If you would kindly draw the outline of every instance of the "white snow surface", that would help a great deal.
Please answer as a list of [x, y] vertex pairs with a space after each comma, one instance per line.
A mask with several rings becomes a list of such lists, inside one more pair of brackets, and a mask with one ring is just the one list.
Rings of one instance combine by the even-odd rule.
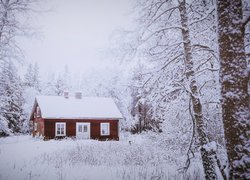
[[76, 99], [72, 97], [66, 98], [62, 96], [37, 96], [36, 99], [41, 110], [42, 117], [45, 118], [53, 118], [76, 119], [85, 119], [83, 118], [90, 119], [121, 119], [122, 115], [116, 105], [113, 99], [112, 98], [98, 97], [83, 97], [80, 99]]
[[205, 148], [207, 152], [213, 151], [214, 152], [218, 151], [217, 150], [217, 145], [215, 141], [213, 141], [208, 143], [204, 145], [203, 144], [203, 148]]
[[175, 151], [166, 143], [166, 139], [153, 134], [133, 135], [121, 133], [120, 141], [105, 141], [72, 139], [54, 140], [44, 141], [39, 138], [33, 138], [28, 135], [13, 136], [4, 138], [0, 138], [0, 179], [10, 180], [15, 179], [21, 180], [25, 179], [40, 180], [49, 179], [58, 180], [74, 180], [78, 179], [91, 180], [118, 180], [122, 179], [129, 180], [149, 180], [156, 179], [160, 180], [171, 179], [200, 179], [204, 179], [204, 175], [200, 158], [193, 160], [191, 166], [186, 174], [181, 173], [177, 170], [185, 165], [186, 156], [181, 155], [179, 151]]

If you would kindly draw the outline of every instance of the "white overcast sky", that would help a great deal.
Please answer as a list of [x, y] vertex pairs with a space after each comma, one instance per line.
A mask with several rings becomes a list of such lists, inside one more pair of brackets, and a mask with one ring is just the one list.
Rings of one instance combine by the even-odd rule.
[[109, 45], [109, 40], [112, 32], [121, 27], [126, 27], [131, 25], [131, 19], [129, 16], [132, 7], [129, 0], [48, 0], [45, 6], [53, 9], [49, 12], [47, 12], [36, 14], [30, 21], [30, 26], [38, 29], [41, 33], [38, 37], [28, 38], [21, 38], [19, 44], [24, 51], [26, 62], [36, 62], [39, 64], [41, 73], [62, 71], [67, 64], [71, 72], [79, 72], [89, 70], [93, 68], [103, 66], [107, 63], [100, 57], [99, 52], [101, 50], [105, 50]]

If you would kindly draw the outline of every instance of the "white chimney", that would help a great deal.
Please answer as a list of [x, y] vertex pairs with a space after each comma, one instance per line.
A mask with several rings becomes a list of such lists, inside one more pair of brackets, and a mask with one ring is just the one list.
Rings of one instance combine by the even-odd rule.
[[82, 99], [82, 93], [80, 92], [75, 92], [75, 99]]
[[64, 91], [63, 95], [64, 93], [64, 98], [68, 99], [69, 97], [69, 92], [68, 91]]

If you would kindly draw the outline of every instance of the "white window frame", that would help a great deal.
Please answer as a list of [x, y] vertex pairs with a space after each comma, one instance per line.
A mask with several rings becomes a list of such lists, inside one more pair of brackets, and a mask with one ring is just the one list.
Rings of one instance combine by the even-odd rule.
[[[66, 122], [56, 122], [55, 125], [55, 135], [58, 136], [66, 136]], [[59, 126], [64, 125], [64, 134], [61, 134], [61, 131], [59, 135], [57, 132], [57, 128], [58, 124]]]
[[[100, 127], [101, 135], [102, 136], [109, 136], [110, 134], [110, 123], [101, 123], [101, 129]], [[105, 135], [105, 132], [104, 134], [102, 130], [104, 129], [103, 128], [107, 125], [108, 125], [108, 131]]]
[[38, 127], [38, 123], [36, 121], [34, 124], [34, 131], [37, 131]]
[[[91, 123], [89, 122], [76, 122], [76, 136], [77, 138], [90, 139], [91, 129]], [[79, 125], [83, 126], [82, 127], [82, 132], [77, 131], [79, 130]], [[87, 125], [87, 132], [84, 132], [84, 125]], [[89, 136], [84, 136], [87, 134]], [[81, 135], [86, 134], [83, 136]]]
[[37, 106], [36, 111], [36, 117], [40, 118], [38, 117], [40, 117], [40, 108], [41, 107]]

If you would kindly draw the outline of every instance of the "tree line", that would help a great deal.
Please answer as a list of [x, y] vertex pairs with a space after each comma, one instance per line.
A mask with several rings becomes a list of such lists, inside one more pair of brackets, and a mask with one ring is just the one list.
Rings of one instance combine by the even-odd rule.
[[[174, 139], [172, 143], [183, 148], [187, 155], [187, 160], [185, 166], [182, 170], [186, 171], [189, 167], [195, 152], [200, 152], [206, 179], [218, 179], [216, 170], [218, 166], [224, 179], [249, 179], [249, 118], [249, 72], [247, 68], [249, 61], [250, 42], [249, 33], [250, 9], [248, 1], [212, 0], [195, 1], [183, 0], [135, 0], [135, 10], [136, 26], [134, 30], [122, 32], [114, 48], [113, 56], [123, 62], [121, 66], [115, 70], [110, 68], [106, 77], [102, 77], [102, 73], [92, 73], [75, 83], [74, 83], [67, 67], [63, 73], [56, 76], [52, 73], [47, 80], [40, 81], [39, 76], [39, 67], [35, 64], [30, 64], [27, 69], [27, 73], [22, 78], [18, 75], [16, 67], [18, 62], [15, 61], [23, 56], [15, 42], [15, 37], [24, 30], [16, 17], [29, 11], [32, 1], [26, 0], [21, 1], [5, 0], [0, 3], [1, 7], [0, 32], [0, 58], [1, 62], [0, 77], [0, 101], [0, 135], [7, 135], [12, 133], [27, 132], [29, 127], [28, 112], [31, 108], [35, 95], [43, 94], [48, 95], [61, 95], [65, 89], [70, 90], [77, 89], [83, 91], [84, 96], [110, 96], [115, 99], [124, 116], [121, 126], [123, 130], [127, 130], [137, 134], [146, 131], [153, 131], [160, 134], [171, 132]], [[223, 161], [223, 156], [219, 153], [219, 149], [225, 149], [229, 160]]]
[[[135, 93], [134, 104], [134, 116], [138, 120], [134, 130], [138, 132], [148, 129], [168, 130], [163, 124], [172, 125], [177, 129], [185, 124], [190, 127], [192, 132], [187, 152], [187, 165], [184, 169], [189, 167], [193, 151], [200, 151], [206, 179], [217, 179], [216, 168], [218, 166], [224, 179], [249, 179], [249, 141], [248, 134], [250, 114], [249, 104], [249, 72], [246, 67], [249, 62], [249, 23], [250, 19], [249, 12], [249, 2], [238, 0], [213, 1], [209, 0], [199, 1], [178, 0], [174, 1], [152, 0], [137, 0], [135, 4], [137, 26], [135, 30], [127, 32], [127, 37], [132, 40], [130, 46], [126, 46], [127, 39], [122, 47], [129, 47], [130, 51], [129, 61], [138, 61], [138, 69], [134, 73], [133, 89]], [[217, 147], [225, 144], [228, 162], [222, 163]]]

